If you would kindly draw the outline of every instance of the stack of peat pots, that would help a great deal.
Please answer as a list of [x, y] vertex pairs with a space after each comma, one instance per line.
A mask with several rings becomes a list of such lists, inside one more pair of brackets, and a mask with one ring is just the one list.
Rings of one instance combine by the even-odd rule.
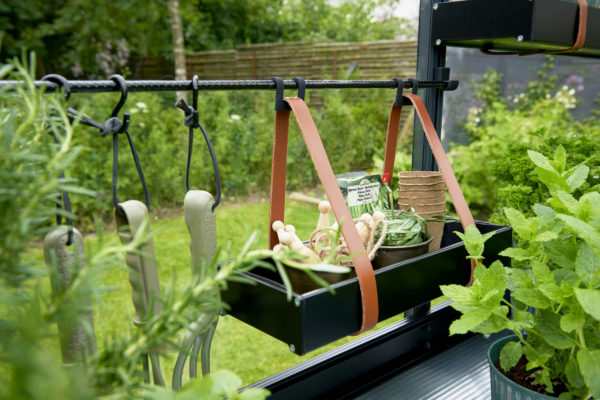
[[[446, 210], [445, 206], [446, 200], [446, 187], [440, 172], [424, 171], [408, 171], [399, 173], [398, 203], [400, 210], [404, 210], [412, 208], [423, 218], [428, 218], [436, 216], [446, 216]], [[429, 246], [429, 251], [433, 251], [440, 248], [444, 225], [444, 222], [427, 222], [427, 228], [430, 235], [434, 237]]]

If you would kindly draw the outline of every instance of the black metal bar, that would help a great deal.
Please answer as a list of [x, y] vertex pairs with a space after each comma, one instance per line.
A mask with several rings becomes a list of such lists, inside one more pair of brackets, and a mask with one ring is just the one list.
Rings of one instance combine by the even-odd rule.
[[302, 399], [333, 399], [353, 398], [357, 394], [423, 359], [439, 352], [469, 337], [468, 335], [448, 337], [448, 327], [460, 314], [452, 309], [448, 301], [434, 307], [425, 313], [404, 319], [302, 363], [253, 384], [249, 387], [263, 387], [269, 389], [273, 394], [268, 398], [272, 400], [283, 399], [287, 400]]
[[[275, 90], [275, 83], [271, 80], [198, 80], [198, 90]], [[398, 88], [392, 80], [306, 80], [306, 89], [349, 88], [363, 89], [372, 88]], [[127, 92], [158, 91], [180, 91], [193, 89], [191, 80], [127, 80]], [[72, 93], [89, 93], [118, 91], [119, 89], [116, 83], [110, 80], [71, 80], [67, 82]], [[419, 87], [426, 88], [436, 88], [444, 90], [448, 88], [454, 90], [457, 81], [442, 81], [424, 80], [419, 82]], [[60, 86], [50, 81], [34, 81], [35, 87], [45, 87], [48, 92], [52, 92]], [[0, 90], [5, 88], [23, 84], [19, 81], [9, 80], [0, 82]], [[292, 80], [284, 80], [284, 89], [297, 89], [297, 84]], [[413, 84], [405, 80], [404, 87], [411, 88]]]
[[[445, 46], [436, 45], [432, 36], [432, 23], [434, 8], [439, 3], [445, 2], [447, 0], [420, 0], [419, 25], [418, 49], [417, 64], [417, 78], [424, 81], [433, 79], [436, 69], [445, 66], [446, 50]], [[437, 168], [433, 155], [425, 138], [424, 133], [417, 118], [415, 118], [415, 131], [413, 141], [412, 166], [414, 170], [435, 171]], [[443, 92], [439, 90], [426, 90], [422, 97], [425, 105], [431, 117], [437, 132], [441, 134], [443, 101]], [[425, 86], [418, 86], [425, 88]]]

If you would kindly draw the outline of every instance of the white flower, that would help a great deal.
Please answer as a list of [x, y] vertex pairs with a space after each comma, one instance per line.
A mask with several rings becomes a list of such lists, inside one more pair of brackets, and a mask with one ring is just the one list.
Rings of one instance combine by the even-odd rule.
[[239, 120], [241, 119], [240, 115], [234, 114], [233, 113], [230, 117], [231, 120]]
[[145, 103], [141, 102], [137, 102], [136, 105], [136, 107], [142, 110], [142, 109], [146, 109], [147, 107]]

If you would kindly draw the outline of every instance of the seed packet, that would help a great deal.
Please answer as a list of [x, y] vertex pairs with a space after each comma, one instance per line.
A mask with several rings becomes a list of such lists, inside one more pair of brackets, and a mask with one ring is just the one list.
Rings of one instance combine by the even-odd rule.
[[366, 213], [373, 214], [373, 212], [378, 210], [382, 211], [391, 209], [392, 201], [392, 194], [387, 185], [384, 185], [380, 175], [367, 175], [366, 173], [360, 174], [351, 173], [337, 176], [338, 184], [349, 208], [353, 218], [357, 218]]

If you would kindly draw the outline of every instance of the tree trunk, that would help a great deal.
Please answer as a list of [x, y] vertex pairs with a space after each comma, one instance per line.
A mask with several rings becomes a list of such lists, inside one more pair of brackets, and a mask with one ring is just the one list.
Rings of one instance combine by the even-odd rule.
[[[186, 80], [187, 78], [185, 49], [183, 31], [180, 10], [180, 0], [168, 0], [167, 3], [168, 11], [171, 24], [171, 29], [173, 44], [175, 75], [175, 80]], [[186, 99], [186, 92], [177, 92], [176, 94], [177, 98], [182, 98]]]

